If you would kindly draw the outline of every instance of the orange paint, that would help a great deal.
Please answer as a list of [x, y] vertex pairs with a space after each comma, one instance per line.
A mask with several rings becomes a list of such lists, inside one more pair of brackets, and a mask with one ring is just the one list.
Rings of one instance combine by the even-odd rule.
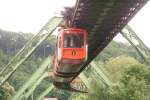
[[80, 71], [81, 67], [81, 65], [85, 62], [87, 54], [86, 56], [87, 49], [86, 46], [86, 30], [82, 29], [70, 28], [68, 29], [64, 29], [59, 32], [57, 39], [56, 55], [54, 65], [54, 71], [56, 76], [60, 76], [64, 78], [64, 82], [67, 81], [69, 81], [71, 77], [75, 76], [78, 71]]

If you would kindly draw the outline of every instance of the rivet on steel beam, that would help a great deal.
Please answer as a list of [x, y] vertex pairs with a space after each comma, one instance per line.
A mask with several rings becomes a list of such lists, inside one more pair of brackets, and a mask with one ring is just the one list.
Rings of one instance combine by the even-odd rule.
[[140, 5], [139, 1], [136, 5], [137, 6], [139, 6]]
[[85, 5], [84, 4], [82, 1], [80, 4], [81, 7]]
[[130, 8], [130, 11], [134, 11], [136, 9], [134, 8]]
[[128, 13], [128, 16], [132, 15], [130, 14], [132, 13]]
[[125, 16], [121, 18], [124, 20], [126, 20], [128, 18]]

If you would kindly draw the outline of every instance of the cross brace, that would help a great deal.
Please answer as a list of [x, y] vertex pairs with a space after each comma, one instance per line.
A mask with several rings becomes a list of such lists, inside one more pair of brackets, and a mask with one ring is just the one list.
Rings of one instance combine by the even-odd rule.
[[121, 31], [122, 36], [126, 39], [127, 39], [130, 44], [134, 47], [142, 59], [146, 64], [150, 64], [150, 60], [149, 62], [150, 56], [150, 50], [143, 42], [132, 29], [128, 24], [124, 29], [124, 30]]
[[51, 91], [53, 90], [54, 86], [52, 85], [49, 87], [44, 91], [37, 97], [37, 100], [42, 100], [44, 97], [46, 95]]
[[38, 34], [34, 36], [31, 40], [27, 42], [25, 46], [18, 52], [14, 58], [12, 58], [10, 62], [1, 70], [0, 75], [0, 86], [5, 83], [8, 79], [17, 69], [34, 51], [45, 39], [47, 39], [50, 34], [52, 34], [52, 33], [58, 25], [62, 22], [62, 18], [58, 17], [54, 17], [50, 20], [49, 20], [47, 24], [40, 30]]
[[50, 57], [47, 57], [46, 59], [40, 66], [36, 71], [29, 79], [29, 80], [25, 82], [25, 83], [17, 92], [13, 97], [12, 100], [18, 100], [20, 98], [21, 100], [21, 96], [29, 87], [33, 86], [31, 85], [35, 83], [33, 82], [36, 82], [44, 73], [50, 63]]
[[25, 98], [27, 100], [29, 96], [33, 93], [37, 86], [42, 82], [44, 78], [48, 77], [48, 73], [46, 71], [39, 79], [35, 81], [33, 85], [29, 88], [27, 89], [29, 89], [23, 96], [23, 97], [20, 98]]

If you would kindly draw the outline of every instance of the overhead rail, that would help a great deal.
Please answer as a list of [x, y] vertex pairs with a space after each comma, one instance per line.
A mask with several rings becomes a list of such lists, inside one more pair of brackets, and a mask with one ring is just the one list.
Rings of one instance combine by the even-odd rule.
[[72, 80], [82, 72], [89, 63], [106, 47], [110, 42], [123, 28], [135, 15], [149, 0], [78, 0], [77, 4], [75, 5], [78, 5], [76, 9], [74, 9], [73, 13], [71, 19], [72, 17], [71, 25], [76, 27], [79, 28], [83, 28], [87, 30], [88, 36], [88, 58], [86, 63], [85, 63], [80, 71]]
[[[122, 29], [130, 20], [148, 1], [149, 0], [132, 0], [134, 1], [126, 0], [121, 0], [123, 1], [117, 0], [91, 0], [93, 1], [87, 0], [77, 0], [76, 6], [73, 12], [71, 21], [71, 25], [78, 28], [82, 28], [87, 29], [88, 33], [88, 59], [86, 63], [85, 63], [80, 71], [76, 76], [80, 74], [81, 72], [81, 75], [81, 76], [85, 82], [86, 83], [88, 83], [86, 76], [85, 78], [82, 74], [83, 69], [105, 48], [108, 44]], [[72, 80], [76, 78], [74, 76], [74, 78]], [[88, 84], [87, 84], [87, 88], [88, 86]]]

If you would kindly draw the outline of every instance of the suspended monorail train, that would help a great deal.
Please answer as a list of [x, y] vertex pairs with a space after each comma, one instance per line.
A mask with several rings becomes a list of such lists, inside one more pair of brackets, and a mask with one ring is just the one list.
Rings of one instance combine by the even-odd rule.
[[75, 77], [80, 71], [82, 67], [82, 64], [86, 61], [87, 57], [87, 46], [86, 35], [86, 31], [85, 29], [69, 28], [67, 29], [62, 29], [59, 33], [57, 37], [57, 41], [55, 54], [54, 61], [54, 71], [53, 69], [54, 77], [54, 82], [53, 82], [56, 87], [64, 89], [66, 88], [66, 89], [70, 88], [72, 90], [69, 85], [73, 77]]

